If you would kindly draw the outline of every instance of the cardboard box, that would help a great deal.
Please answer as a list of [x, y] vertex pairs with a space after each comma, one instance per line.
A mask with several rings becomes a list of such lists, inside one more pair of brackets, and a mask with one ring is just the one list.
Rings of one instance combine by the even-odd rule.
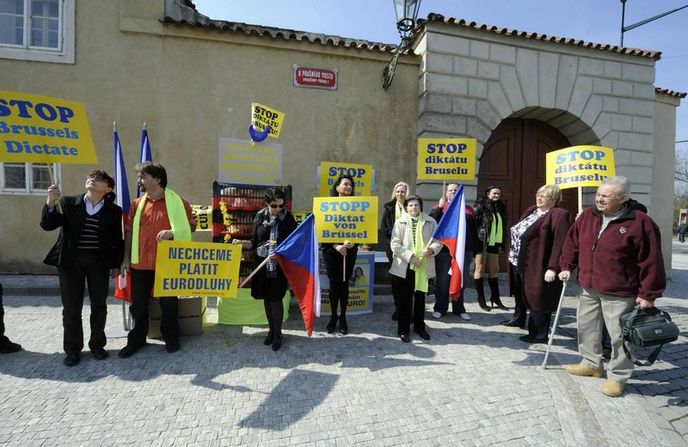
[[[182, 336], [203, 335], [207, 320], [207, 297], [179, 297], [178, 315], [179, 335]], [[148, 338], [161, 338], [160, 325], [161, 312], [158, 298], [149, 300], [149, 325]]]

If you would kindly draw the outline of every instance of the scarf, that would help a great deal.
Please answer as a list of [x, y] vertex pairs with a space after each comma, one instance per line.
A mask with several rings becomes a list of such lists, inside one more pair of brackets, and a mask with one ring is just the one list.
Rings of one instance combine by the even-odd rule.
[[412, 244], [411, 248], [414, 255], [422, 260], [420, 266], [417, 267], [411, 263], [409, 264], [411, 270], [415, 271], [415, 278], [414, 291], [419, 291], [427, 293], [428, 289], [427, 264], [427, 260], [425, 257], [421, 257], [421, 253], [425, 247], [424, 244], [422, 230], [424, 221], [421, 213], [416, 220], [409, 216], [411, 224], [410, 230], [411, 234], [411, 240]]
[[399, 205], [397, 201], [394, 206], [395, 210], [395, 222], [401, 218], [406, 213], [402, 206]]
[[[270, 255], [274, 254], [277, 246], [277, 242], [279, 235], [279, 225], [284, 219], [287, 214], [282, 212], [274, 219], [270, 221], [270, 216], [269, 211], [266, 211], [262, 225], [270, 229], [269, 241], [264, 242], [267, 244], [268, 252], [268, 261], [266, 266], [267, 270], [267, 278], [275, 278], [277, 275], [277, 267], [278, 263], [276, 259], [270, 258]], [[274, 243], [269, 243], [274, 240]]]
[[[167, 187], [164, 192], [167, 215], [174, 234], [174, 239], [178, 241], [191, 241], [191, 229], [183, 202], [180, 196]], [[141, 214], [148, 198], [147, 192], [142, 198], [137, 207], [133, 222], [132, 235], [132, 242], [131, 263], [136, 265], [139, 261], [139, 238]]]
[[493, 219], [488, 240], [488, 246], [494, 246], [503, 242], [503, 236], [502, 221], [499, 213], [497, 211], [495, 206], [493, 209]]

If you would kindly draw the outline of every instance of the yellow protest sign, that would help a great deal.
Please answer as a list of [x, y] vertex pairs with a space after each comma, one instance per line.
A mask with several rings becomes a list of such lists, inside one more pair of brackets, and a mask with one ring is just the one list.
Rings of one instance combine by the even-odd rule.
[[355, 196], [372, 196], [373, 170], [372, 165], [334, 162], [321, 162], [320, 167], [320, 173], [319, 192], [320, 196], [329, 196], [331, 188], [340, 176], [347, 175], [353, 178], [354, 182]]
[[241, 246], [236, 245], [201, 242], [161, 241], [157, 246], [156, 271], [154, 289], [154, 296], [205, 296], [236, 297], [241, 257]]
[[310, 211], [300, 211], [292, 210], [291, 213], [295, 220], [297, 224], [298, 225], [302, 223], [305, 220], [312, 214]]
[[18, 92], [0, 90], [0, 162], [54, 163], [75, 164], [97, 164], [97, 158], [84, 105], [76, 102], [50, 97]]
[[273, 138], [279, 138], [285, 116], [283, 112], [271, 108], [265, 105], [253, 102], [251, 105], [251, 124], [253, 125], [254, 129], [262, 131], [269, 125], [271, 129], [268, 135]]
[[546, 154], [546, 184], [556, 185], [561, 189], [590, 186], [599, 186], [604, 179], [615, 175], [614, 153], [612, 148], [596, 146], [574, 146], [551, 152]]
[[252, 145], [250, 141], [224, 138], [220, 138], [218, 153], [218, 181], [221, 182], [254, 185], [265, 185], [269, 186], [280, 185], [282, 180], [283, 153], [282, 146], [276, 143], [264, 143]]
[[211, 231], [212, 219], [212, 207], [209, 205], [191, 205], [192, 214], [197, 223], [195, 231]]
[[341, 243], [347, 241], [354, 243], [377, 243], [377, 236], [378, 198], [374, 196], [363, 196], [359, 197], [314, 197], [313, 202], [313, 211], [316, 229], [316, 237], [318, 242]]
[[476, 144], [476, 139], [470, 138], [419, 138], [418, 143], [417, 168], [417, 178], [428, 180], [475, 180]]

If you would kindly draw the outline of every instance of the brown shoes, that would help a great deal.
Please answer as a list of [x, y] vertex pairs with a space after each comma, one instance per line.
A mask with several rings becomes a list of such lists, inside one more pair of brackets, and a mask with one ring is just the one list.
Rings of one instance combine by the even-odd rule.
[[602, 377], [603, 371], [599, 369], [595, 368], [582, 364], [576, 364], [572, 365], [567, 365], [565, 369], [569, 374], [579, 376], [594, 377], [598, 378]]
[[[603, 376], [603, 371], [599, 369], [582, 364], [576, 364], [574, 365], [567, 365], [565, 369], [569, 374], [579, 376], [592, 377], [599, 378]], [[625, 383], [609, 379], [604, 381], [601, 390], [604, 395], [611, 397], [617, 397], [624, 393]]]
[[608, 379], [603, 384], [601, 389], [602, 393], [610, 397], [618, 397], [623, 393], [625, 385], [624, 383]]

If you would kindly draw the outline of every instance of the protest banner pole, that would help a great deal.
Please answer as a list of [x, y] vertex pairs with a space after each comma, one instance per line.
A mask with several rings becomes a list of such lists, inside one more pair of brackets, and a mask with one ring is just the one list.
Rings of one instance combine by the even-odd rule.
[[[50, 163], [46, 163], [47, 168], [49, 173], [51, 184], [56, 185], [55, 179], [51, 168]], [[58, 202], [57, 200], [56, 205], [58, 212], [62, 214], [63, 212], [59, 198], [58, 197]]]
[[548, 341], [548, 344], [543, 362], [541, 366], [543, 370], [545, 369], [555, 333], [560, 315], [566, 289], [567, 281], [563, 281], [562, 290], [560, 297], [559, 303]]
[[580, 186], [577, 188], [578, 192], [578, 214], [576, 217], [582, 212], [583, 206], [583, 200], [582, 187]]
[[[345, 282], [346, 282], [347, 278], [346, 277], [346, 251], [343, 257], [343, 272], [342, 281]], [[344, 244], [348, 244], [348, 240], [346, 240], [345, 239]]]
[[249, 275], [243, 280], [239, 286], [239, 288], [242, 288], [259, 270], [266, 265], [270, 258], [268, 255]]

